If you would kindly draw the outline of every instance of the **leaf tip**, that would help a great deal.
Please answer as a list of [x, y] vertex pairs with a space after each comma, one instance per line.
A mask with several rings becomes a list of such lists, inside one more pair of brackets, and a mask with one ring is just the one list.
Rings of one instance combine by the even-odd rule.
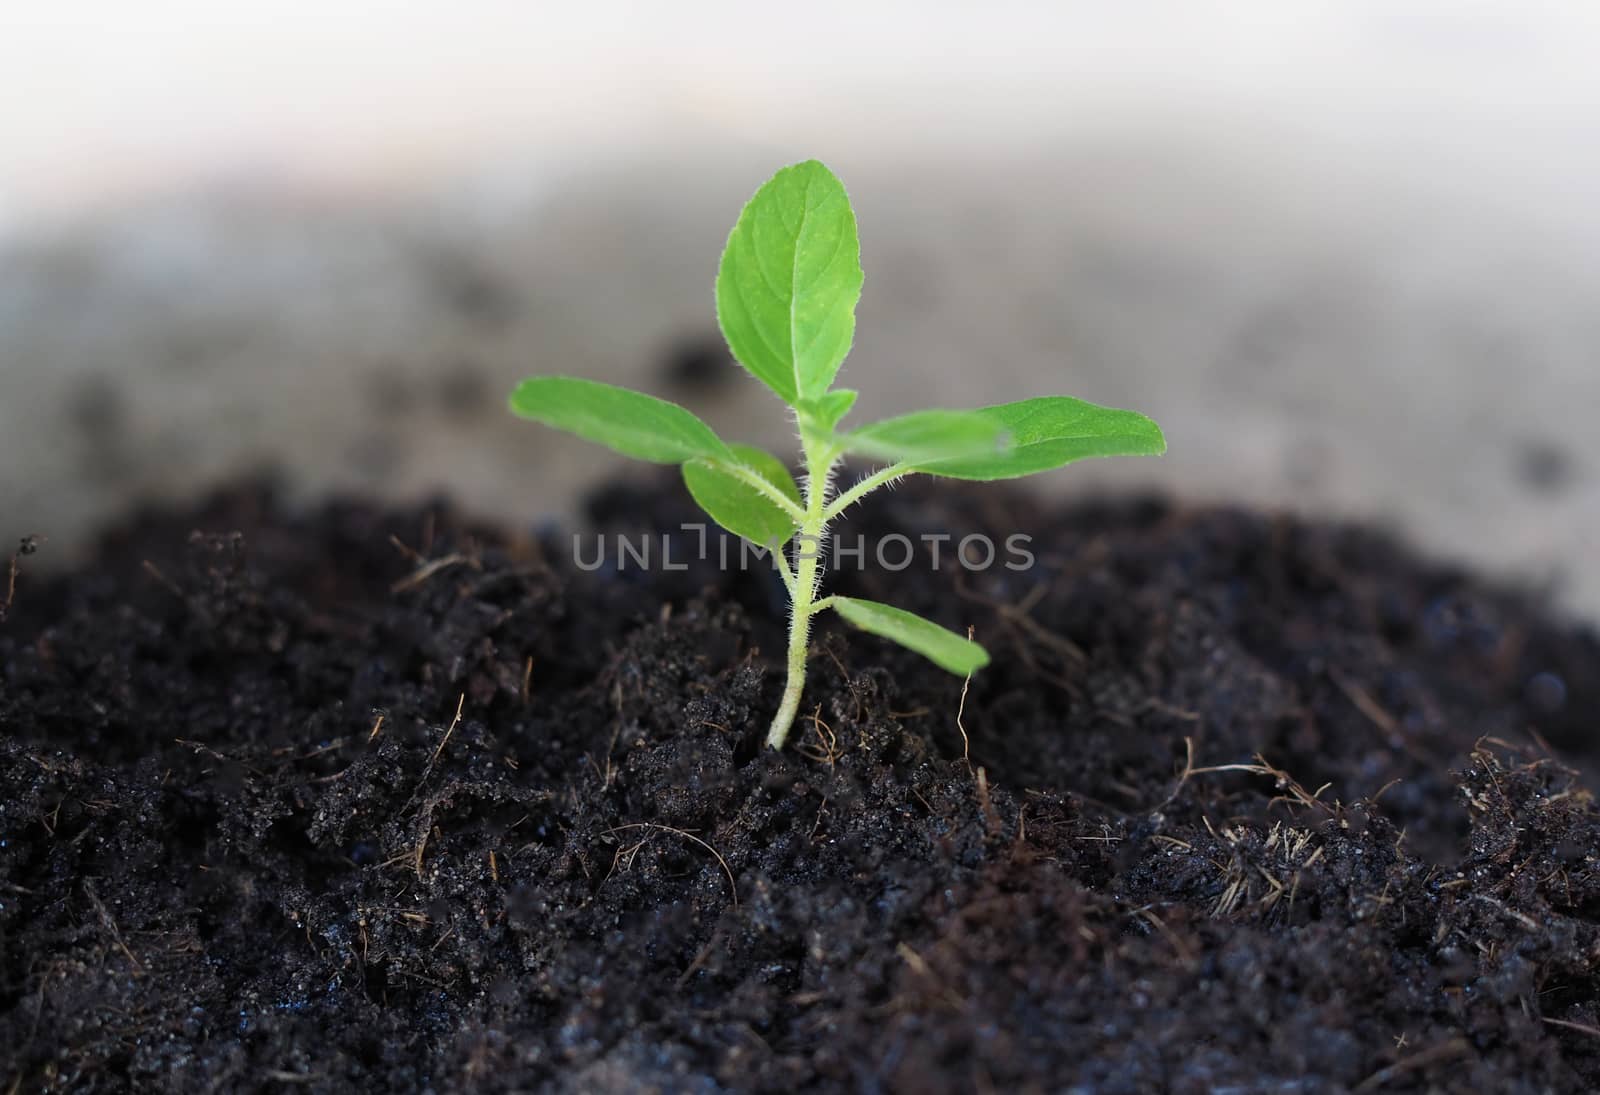
[[515, 384], [507, 396], [507, 407], [510, 412], [520, 417], [527, 417], [533, 400], [534, 378], [524, 378]]
[[1163, 455], [1167, 452], [1168, 446], [1163, 430], [1153, 419], [1143, 416], [1151, 435], [1151, 440], [1147, 455], [1158, 456]]
[[987, 650], [981, 645], [969, 639], [968, 642], [974, 647], [974, 660], [971, 672], [975, 672], [988, 666], [992, 660]]

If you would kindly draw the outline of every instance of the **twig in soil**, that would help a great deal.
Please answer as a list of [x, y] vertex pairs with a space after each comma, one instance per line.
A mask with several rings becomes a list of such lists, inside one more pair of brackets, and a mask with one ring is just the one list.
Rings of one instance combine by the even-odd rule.
[[614, 854], [612, 864], [603, 882], [608, 881], [615, 872], [619, 864], [626, 870], [631, 870], [635, 858], [638, 852], [644, 848], [649, 841], [649, 837], [647, 836], [624, 848], [619, 846]]
[[1391, 741], [1399, 745], [1401, 749], [1414, 759], [1426, 762], [1431, 759], [1404, 732], [1398, 719], [1385, 708], [1365, 689], [1337, 670], [1330, 668], [1327, 675], [1346, 698]]
[[423, 868], [426, 846], [435, 829], [431, 822], [431, 814], [429, 814], [429, 823], [424, 825], [422, 835], [416, 847], [413, 858], [413, 865], [415, 873], [420, 880], [423, 874]]
[[410, 574], [390, 585], [390, 592], [399, 593], [419, 586], [438, 573], [453, 566], [464, 565], [481, 571], [482, 563], [476, 559], [461, 553], [453, 553], [424, 563]]
[[[402, 816], [417, 799], [435, 767], [445, 747], [462, 717], [465, 696], [464, 692], [459, 695], [457, 708], [444, 736], [436, 748], [418, 781], [416, 787], [400, 812]], [[422, 833], [411, 860], [418, 878], [422, 875], [425, 850], [432, 831], [431, 817], [433, 806], [439, 801], [435, 798], [425, 803], [419, 813], [422, 819]]]
[[807, 742], [798, 747], [797, 751], [816, 762], [832, 767], [842, 754], [838, 747], [837, 735], [825, 721], [820, 718], [821, 705], [819, 703], [810, 717], [813, 729], [817, 737], [818, 745], [812, 746]]
[[[336, 782], [348, 776], [359, 765], [359, 760], [348, 765], [338, 772], [308, 779], [309, 784], [322, 784]], [[348, 742], [349, 738], [341, 738], [298, 759], [303, 760], [335, 748], [340, 748]], [[379, 713], [367, 739], [368, 746], [376, 739], [385, 719], [385, 714]]]
[[1194, 773], [1194, 742], [1192, 737], [1186, 736], [1184, 740], [1186, 748], [1186, 757], [1184, 767], [1172, 792], [1160, 803], [1155, 806], [1150, 812], [1154, 813], [1161, 810], [1175, 800], [1189, 779]]
[[260, 776], [265, 774], [262, 769], [242, 761], [236, 761], [215, 749], [200, 742], [175, 737], [174, 743], [191, 749], [198, 755], [203, 754], [222, 764], [238, 763], [246, 771], [254, 775]]
[[[342, 748], [350, 742], [350, 738], [346, 736], [333, 739], [305, 753], [291, 757], [281, 762], [280, 767], [305, 761]], [[273, 750], [271, 754], [275, 759], [280, 758], [293, 751], [295, 747], [291, 746]]]
[[7, 617], [15, 599], [17, 580], [20, 574], [19, 556], [34, 554], [40, 544], [44, 542], [45, 538], [35, 535], [21, 537], [17, 551], [12, 554], [9, 559], [5, 599], [0, 605], [0, 622], [4, 622]]
[[902, 941], [896, 944], [896, 952], [913, 972], [928, 983], [934, 990], [935, 997], [958, 1013], [964, 1012], [966, 1007], [965, 1002], [961, 997], [944, 984], [925, 959], [907, 943]]
[[179, 586], [169, 578], [150, 560], [143, 560], [140, 567], [151, 577], [175, 596], [182, 600], [187, 600], [187, 596]]
[[588, 753], [584, 753], [583, 760], [587, 761], [602, 780], [602, 791], [608, 791], [615, 775], [612, 755], [620, 738], [623, 726], [623, 716], [624, 702], [622, 692], [622, 683], [620, 677], [613, 682], [611, 693], [612, 704], [615, 715], [611, 734], [604, 757], [604, 767]]
[[958, 596], [990, 608], [998, 614], [1002, 624], [1010, 634], [1019, 660], [1034, 675], [1055, 685], [1075, 698], [1082, 698], [1082, 691], [1074, 682], [1041, 666], [1034, 657], [1031, 642], [1056, 652], [1064, 663], [1086, 664], [1086, 653], [1071, 640], [1050, 631], [1032, 619], [1030, 614], [1051, 588], [1046, 584], [1035, 585], [1020, 602], [1014, 605], [988, 597], [972, 590], [958, 574], [955, 587]]
[[908, 943], [901, 942], [896, 945], [896, 952], [917, 975], [934, 979], [933, 972], [925, 960]]
[[134, 976], [143, 975], [144, 967], [128, 947], [112, 916], [89, 882], [85, 880], [84, 889], [86, 894], [103, 925], [111, 935], [117, 946], [128, 959], [132, 967]]
[[735, 877], [724, 857], [711, 845], [691, 832], [653, 822], [637, 822], [618, 826], [606, 831], [607, 835], [625, 830], [641, 828], [652, 829], [675, 834], [694, 842], [710, 853], [720, 865], [730, 884], [730, 890], [734, 907], [739, 908], [739, 902]]
[[676, 982], [676, 987], [680, 990], [685, 987], [696, 972], [703, 967], [713, 951], [718, 939], [718, 932], [714, 930], [711, 936]]
[[[1277, 796], [1271, 802], [1283, 801], [1290, 802], [1307, 809], [1329, 810], [1330, 806], [1320, 801], [1320, 796], [1332, 784], [1326, 783], [1309, 793], [1286, 772], [1271, 765], [1261, 754], [1257, 754], [1254, 763], [1218, 765], [1196, 768], [1187, 763], [1183, 779], [1200, 774], [1232, 772], [1271, 776], [1279, 790], [1286, 790], [1288, 794]], [[1192, 744], [1190, 744], [1190, 760], [1192, 763]]]
[[[971, 776], [973, 768], [970, 758], [970, 739], [963, 720], [965, 704], [967, 699], [972, 674], [968, 673], [963, 681], [956, 717], [956, 723], [963, 741], [963, 759]], [[969, 624], [967, 631], [967, 638], [970, 643], [973, 639], [975, 628]]]
[[1363, 688], [1335, 669], [1329, 667], [1328, 676], [1357, 709], [1387, 735], [1398, 736], [1399, 730], [1399, 721], [1380, 704]]
[[1067, 659], [1081, 665], [1087, 663], [1088, 657], [1081, 647], [1071, 640], [1048, 630], [1031, 618], [1031, 612], [1048, 593], [1050, 587], [1046, 584], [1040, 584], [1033, 587], [1021, 601], [1014, 605], [978, 594], [966, 587], [963, 595], [969, 599], [988, 606], [1000, 614], [1003, 619], [1016, 625], [1031, 638], [1063, 655]]
[[1133, 911], [1135, 915], [1160, 934], [1175, 951], [1185, 966], [1194, 967], [1198, 959], [1193, 951], [1149, 905]]
[[[419, 779], [410, 797], [400, 811], [402, 815], [415, 803], [427, 781], [430, 777], [445, 747], [461, 719], [465, 696], [464, 692], [459, 695], [457, 708], [444, 736], [436, 748]], [[375, 736], [382, 723], [381, 715], [369, 738], [369, 742]]]
[[817, 834], [820, 830], [827, 811], [828, 802], [828, 798], [825, 796], [818, 808], [814, 821], [813, 827], [808, 837], [808, 842], [814, 844], [816, 840]]
[[1356, 1094], [1377, 1090], [1397, 1077], [1413, 1071], [1472, 1052], [1472, 1048], [1466, 1039], [1457, 1037], [1420, 1051], [1377, 1071], [1351, 1090]]
[[1548, 1017], [1541, 1017], [1541, 1021], [1547, 1024], [1571, 1030], [1588, 1035], [1592, 1037], [1600, 1038], [1600, 1027], [1572, 1021]]
[[991, 836], [997, 835], [1001, 831], [1003, 824], [999, 815], [993, 805], [989, 791], [989, 786], [985, 767], [980, 766], [976, 770], [975, 780], [980, 811], [984, 815], [988, 831]]
[[65, 973], [58, 961], [52, 961], [46, 968], [39, 982], [39, 986], [35, 999], [32, 1019], [27, 1037], [24, 1044], [32, 1046], [37, 1038], [41, 1023], [47, 995], [52, 978], [59, 976], [65, 981]]
[[1186, 756], [1184, 767], [1172, 792], [1152, 809], [1159, 810], [1174, 801], [1189, 779], [1194, 775], [1214, 773], [1233, 772], [1273, 776], [1279, 788], [1289, 790], [1289, 794], [1280, 798], [1308, 808], [1317, 807], [1327, 809], [1326, 804], [1319, 802], [1319, 796], [1330, 784], [1325, 784], [1314, 792], [1307, 793], [1289, 774], [1269, 764], [1262, 755], [1257, 754], [1254, 763], [1220, 765], [1201, 767], [1194, 767], [1194, 743], [1191, 737], [1185, 736]]
[[1180, 708], [1156, 697], [1147, 697], [1133, 713], [1136, 715], [1151, 711], [1162, 714], [1174, 719], [1187, 722], [1198, 723], [1202, 721], [1202, 717], [1199, 712]]
[[430, 760], [423, 777], [424, 782], [432, 770], [462, 717], [465, 696], [463, 691], [458, 698], [458, 705], [451, 722]]
[[1485, 903], [1510, 918], [1516, 921], [1531, 932], [1537, 933], [1539, 929], [1538, 923], [1526, 915], [1510, 908], [1502, 902], [1486, 894], [1472, 894], [1471, 899]]
[[9, 573], [7, 583], [7, 590], [4, 602], [0, 604], [0, 623], [5, 620], [15, 599], [16, 584], [19, 571], [17, 557], [14, 553], [9, 559]]
[[1533, 741], [1536, 747], [1549, 759], [1556, 759], [1556, 753], [1554, 749], [1537, 728], [1530, 725], [1522, 727]]
[[841, 682], [848, 686], [850, 682], [850, 675], [848, 669], [830, 645], [823, 645], [820, 652], [830, 659], [839, 673]]
[[388, 541], [404, 556], [418, 566], [423, 565], [426, 561], [425, 557], [420, 553], [407, 545], [396, 535], [391, 534]]

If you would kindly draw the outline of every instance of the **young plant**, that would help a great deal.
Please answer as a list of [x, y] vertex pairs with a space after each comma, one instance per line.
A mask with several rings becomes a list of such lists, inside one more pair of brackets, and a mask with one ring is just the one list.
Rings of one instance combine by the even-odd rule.
[[[963, 480], [1001, 480], [1042, 472], [1091, 456], [1160, 454], [1166, 447], [1157, 424], [1142, 415], [1059, 396], [1036, 398], [974, 410], [923, 410], [847, 430], [840, 428], [858, 393], [832, 385], [852, 342], [863, 279], [855, 217], [841, 183], [821, 162], [807, 161], [780, 169], [746, 204], [723, 251], [715, 289], [718, 322], [735, 359], [792, 409], [805, 473], [798, 485], [784, 461], [762, 449], [724, 442], [703, 421], [680, 406], [630, 390], [583, 379], [556, 376], [525, 379], [510, 396], [511, 411], [645, 461], [680, 465], [689, 493], [719, 526], [768, 549], [791, 599], [786, 686], [766, 740], [780, 749], [800, 708], [811, 619], [829, 608], [858, 628], [899, 643], [954, 674], [968, 675], [989, 662], [982, 647], [919, 616], [882, 603], [821, 593], [820, 562], [831, 522], [874, 490], [912, 472]], [[857, 456], [883, 466], [840, 493], [830, 490], [834, 473], [845, 456]]]

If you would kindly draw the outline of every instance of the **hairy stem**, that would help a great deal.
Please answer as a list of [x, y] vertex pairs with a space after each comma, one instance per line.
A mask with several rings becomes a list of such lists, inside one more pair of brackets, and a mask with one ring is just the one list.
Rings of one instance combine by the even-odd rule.
[[802, 521], [805, 512], [768, 480], [752, 469], [740, 464], [719, 461], [717, 465], [758, 491], [780, 508], [784, 512], [796, 521]]
[[833, 463], [837, 457], [828, 442], [813, 437], [802, 423], [801, 438], [808, 473], [804, 487], [804, 511], [795, 540], [794, 581], [791, 587], [791, 616], [787, 650], [787, 678], [780, 706], [769, 729], [767, 745], [774, 749], [781, 749], [796, 717], [803, 691], [810, 626], [820, 583], [820, 563], [825, 543], [827, 520], [827, 496]]
[[873, 473], [842, 493], [825, 510], [824, 515], [825, 521], [831, 521], [863, 497], [879, 487], [892, 482], [913, 472], [903, 463], [897, 463]]

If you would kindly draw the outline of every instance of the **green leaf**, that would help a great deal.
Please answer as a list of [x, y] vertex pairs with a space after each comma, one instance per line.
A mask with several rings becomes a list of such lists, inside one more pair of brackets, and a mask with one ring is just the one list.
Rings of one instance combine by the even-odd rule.
[[888, 460], [918, 463], [959, 457], [983, 459], [1002, 455], [1009, 448], [1008, 430], [993, 418], [981, 412], [934, 409], [916, 412], [879, 421], [839, 437], [846, 451]]
[[[730, 470], [725, 462], [699, 459], [684, 463], [683, 476], [690, 493], [705, 512], [721, 527], [760, 546], [770, 547], [787, 542], [799, 527], [794, 518], [771, 498]], [[801, 503], [799, 490], [786, 466], [777, 458], [758, 448], [736, 444], [729, 447], [741, 465], [771, 484], [796, 505]]]
[[917, 462], [916, 470], [934, 475], [971, 480], [993, 480], [1015, 478], [1050, 470], [1087, 457], [1122, 455], [1160, 455], [1167, 447], [1158, 424], [1136, 412], [1104, 407], [1073, 398], [1056, 396], [1036, 398], [985, 408], [975, 413], [984, 415], [1010, 434], [1010, 447], [1002, 452]]
[[956, 675], [965, 676], [988, 664], [989, 656], [981, 646], [953, 632], [910, 612], [874, 601], [834, 596], [831, 602], [833, 608], [850, 623], [863, 630], [891, 640], [927, 658], [940, 667]]
[[858, 392], [847, 389], [836, 389], [826, 393], [814, 401], [803, 405], [802, 409], [810, 414], [819, 426], [827, 431], [832, 431], [849, 412], [857, 400]]
[[730, 445], [731, 451], [742, 463], [774, 486], [797, 506], [803, 505], [801, 492], [787, 465], [778, 457], [757, 447], [736, 443]]
[[781, 169], [747, 202], [722, 254], [716, 285], [718, 321], [735, 359], [792, 406], [826, 393], [851, 345], [862, 281], [856, 223], [843, 185], [825, 166], [813, 159]]
[[513, 391], [508, 402], [513, 413], [577, 435], [631, 457], [657, 463], [677, 463], [701, 457], [730, 459], [729, 449], [702, 420], [678, 405], [628, 389], [578, 378], [553, 376], [524, 379]]

